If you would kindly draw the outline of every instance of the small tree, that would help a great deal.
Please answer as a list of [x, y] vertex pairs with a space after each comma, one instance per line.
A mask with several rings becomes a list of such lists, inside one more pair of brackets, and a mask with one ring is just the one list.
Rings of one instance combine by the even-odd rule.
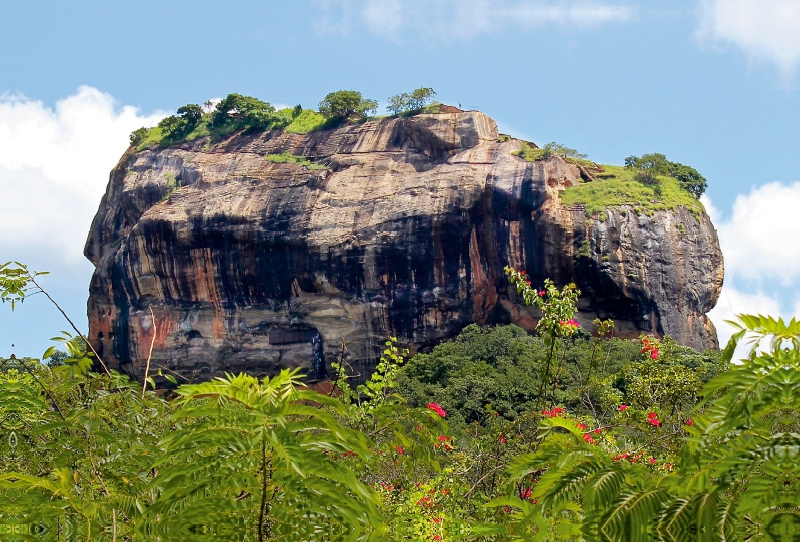
[[387, 99], [388, 103], [387, 108], [393, 115], [398, 116], [404, 114], [420, 111], [430, 104], [432, 99], [436, 94], [434, 89], [427, 87], [421, 87], [409, 93], [403, 93], [391, 96]]
[[195, 126], [201, 119], [203, 114], [203, 110], [199, 105], [195, 104], [188, 104], [181, 107], [177, 111], [177, 115], [185, 121], [188, 125]]
[[270, 104], [259, 99], [234, 93], [232, 93], [218, 103], [212, 115], [212, 126], [221, 126], [232, 121], [250, 129], [267, 129], [279, 119], [275, 114], [275, 108]]
[[562, 145], [555, 142], [551, 142], [546, 144], [543, 148], [544, 151], [554, 154], [560, 155], [564, 157], [583, 159], [587, 159], [588, 155], [580, 153], [575, 149], [570, 148]]
[[625, 167], [634, 170], [638, 170], [638, 176], [640, 181], [648, 183], [654, 183], [658, 175], [671, 176], [678, 180], [683, 188], [699, 199], [707, 188], [707, 181], [695, 168], [667, 160], [664, 154], [652, 153], [641, 157], [630, 156], [625, 159]]
[[705, 193], [707, 186], [707, 180], [695, 169], [689, 166], [677, 163], [671, 163], [670, 168], [670, 174], [680, 182], [682, 187], [694, 195], [698, 199]]
[[129, 137], [131, 146], [137, 146], [143, 142], [146, 138], [149, 130], [146, 128], [142, 127], [137, 129], [131, 133]]
[[364, 98], [360, 92], [352, 90], [342, 90], [330, 93], [319, 103], [319, 112], [329, 118], [340, 118], [345, 119], [356, 115], [360, 117], [365, 117], [377, 110], [377, 101]]

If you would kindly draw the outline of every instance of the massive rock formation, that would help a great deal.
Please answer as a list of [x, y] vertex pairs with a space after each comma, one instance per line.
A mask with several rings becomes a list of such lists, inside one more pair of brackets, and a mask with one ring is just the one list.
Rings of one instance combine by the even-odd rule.
[[[275, 131], [248, 135], [236, 134], [216, 143], [203, 139], [169, 148], [127, 152], [113, 170], [84, 251], [96, 267], [89, 298], [90, 338], [107, 363], [140, 377], [155, 333], [152, 364], [204, 379], [224, 371], [273, 372], [282, 367], [301, 366], [322, 377], [321, 356], [335, 362], [342, 354], [355, 371], [368, 371], [388, 335], [415, 349], [455, 335], [468, 323], [516, 322], [531, 329], [537, 313], [521, 305], [504, 276], [504, 265], [525, 269], [536, 284], [549, 276], [559, 285], [574, 281], [581, 289], [578, 320], [587, 328], [594, 317], [614, 317], [621, 335], [667, 334], [695, 348], [717, 347], [716, 331], [705, 315], [715, 304], [722, 284], [722, 258], [715, 230], [705, 213], [699, 219], [684, 208], [642, 216], [626, 208], [609, 209], [605, 220], [587, 218], [582, 208], [561, 207], [559, 192], [582, 181], [582, 170], [557, 157], [531, 163], [513, 155], [524, 143], [498, 135], [495, 122], [477, 111], [385, 119], [304, 135]], [[316, 171], [295, 163], [273, 163], [264, 156], [286, 152], [329, 166]]]

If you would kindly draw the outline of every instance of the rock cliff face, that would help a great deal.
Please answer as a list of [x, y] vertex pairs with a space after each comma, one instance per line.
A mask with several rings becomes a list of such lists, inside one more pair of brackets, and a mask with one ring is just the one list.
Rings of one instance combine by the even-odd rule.
[[[502, 268], [507, 264], [526, 270], [537, 284], [549, 276], [559, 285], [575, 281], [582, 291], [578, 320], [591, 330], [593, 317], [614, 317], [620, 335], [667, 334], [695, 348], [717, 347], [716, 331], [705, 315], [715, 304], [723, 281], [722, 258], [715, 230], [706, 214], [698, 218], [682, 208], [640, 216], [628, 208], [609, 209], [607, 220], [587, 219], [582, 208], [561, 207], [559, 192], [582, 181], [580, 169], [558, 158], [529, 163], [511, 153], [522, 148], [520, 140], [499, 140], [495, 122], [477, 111], [380, 120], [301, 136], [278, 131], [247, 135], [237, 134], [214, 144], [205, 139], [161, 150], [128, 151], [113, 170], [84, 251], [95, 267], [88, 306], [91, 339], [107, 363], [140, 377], [155, 333], [152, 365], [204, 379], [224, 371], [273, 372], [282, 367], [299, 366], [322, 378], [326, 364], [343, 354], [355, 371], [368, 372], [388, 335], [415, 349], [457, 334], [467, 323], [515, 322], [532, 329], [537, 315], [510, 291]], [[329, 167], [314, 171], [296, 163], [273, 163], [264, 156], [287, 152]]]

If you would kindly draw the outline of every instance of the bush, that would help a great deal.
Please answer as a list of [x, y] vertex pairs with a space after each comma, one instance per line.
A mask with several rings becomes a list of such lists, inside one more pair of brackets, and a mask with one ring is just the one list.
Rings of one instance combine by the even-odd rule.
[[148, 134], [149, 130], [147, 128], [141, 127], [130, 134], [129, 138], [131, 146], [137, 146], [143, 142], [146, 138]]
[[214, 111], [211, 115], [211, 126], [220, 127], [227, 125], [233, 125], [238, 129], [245, 129], [246, 132], [286, 127], [292, 120], [277, 114], [274, 107], [268, 103], [249, 96], [232, 93], [218, 103]]
[[707, 181], [697, 170], [689, 166], [667, 160], [665, 155], [658, 153], [650, 153], [641, 157], [630, 156], [625, 159], [625, 168], [636, 170], [641, 181], [650, 184], [654, 183], [657, 176], [670, 176], [678, 180], [682, 187], [698, 199], [703, 195], [707, 187]]
[[360, 92], [352, 90], [340, 90], [326, 95], [319, 105], [319, 112], [327, 118], [340, 119], [348, 119], [354, 116], [361, 117], [365, 117], [377, 110], [377, 101], [369, 99], [365, 99]]
[[296, 156], [288, 152], [283, 152], [285, 153], [265, 155], [265, 160], [275, 163], [293, 163], [304, 167], [312, 171], [329, 169], [329, 167], [325, 165], [312, 162], [308, 159], [302, 156]]

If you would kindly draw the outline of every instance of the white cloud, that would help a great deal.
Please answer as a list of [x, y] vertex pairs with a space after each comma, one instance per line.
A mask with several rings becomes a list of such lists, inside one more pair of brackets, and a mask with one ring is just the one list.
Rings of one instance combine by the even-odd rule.
[[790, 286], [800, 278], [800, 250], [796, 250], [798, 210], [800, 206], [800, 181], [789, 184], [774, 182], [753, 188], [748, 194], [740, 194], [735, 201], [732, 214], [728, 219], [720, 220], [719, 214], [712, 216], [718, 231], [726, 265], [726, 274], [732, 273], [746, 281], [753, 281], [760, 284], [778, 279], [783, 287]]
[[800, 3], [796, 0], [700, 0], [700, 23], [697, 34], [702, 42], [720, 44], [732, 44], [744, 52], [751, 61], [764, 61], [774, 64], [785, 78], [793, 74], [800, 63]]
[[[763, 314], [777, 317], [782, 314], [782, 307], [780, 301], [774, 297], [759, 291], [748, 293], [740, 291], [734, 286], [725, 284], [716, 307], [708, 315], [716, 327], [719, 341], [721, 347], [725, 346], [733, 333], [733, 328], [726, 321], [734, 320], [737, 314]], [[726, 277], [727, 283], [730, 277]]]
[[[797, 211], [800, 207], [800, 182], [788, 184], [775, 182], [752, 188], [748, 194], [741, 194], [736, 198], [730, 216], [724, 218], [705, 195], [702, 200], [710, 217], [716, 226], [725, 260], [725, 274], [724, 285], [717, 305], [708, 315], [717, 328], [720, 345], [724, 346], [734, 331], [724, 320], [732, 320], [736, 314], [761, 314], [788, 319], [800, 314], [800, 300], [797, 296], [796, 284], [800, 281], [800, 250], [796, 250], [796, 235]], [[735, 356], [743, 356], [746, 350], [740, 346]]]
[[[442, 40], [469, 39], [481, 34], [495, 33], [510, 27], [530, 29], [546, 25], [578, 26], [585, 27], [629, 20], [635, 16], [635, 9], [619, 2], [608, 3], [597, 0], [470, 0], [341, 0], [337, 2], [329, 0], [319, 2], [322, 8], [322, 18], [317, 24], [317, 30], [325, 32], [335, 31], [346, 33], [354, 20], [360, 20], [371, 32], [392, 39], [399, 39], [404, 32], [409, 31], [428, 39]], [[338, 12], [338, 18], [331, 15]]]
[[0, 215], [0, 262], [12, 259], [37, 260], [51, 269], [74, 268], [83, 264], [82, 250], [91, 222], [107, 183], [109, 173], [127, 147], [129, 133], [138, 127], [154, 125], [165, 114], [143, 115], [133, 106], [118, 107], [111, 96], [91, 87], [83, 86], [73, 95], [57, 103], [54, 109], [19, 95], [0, 95], [0, 192], [3, 196], [3, 211]]

